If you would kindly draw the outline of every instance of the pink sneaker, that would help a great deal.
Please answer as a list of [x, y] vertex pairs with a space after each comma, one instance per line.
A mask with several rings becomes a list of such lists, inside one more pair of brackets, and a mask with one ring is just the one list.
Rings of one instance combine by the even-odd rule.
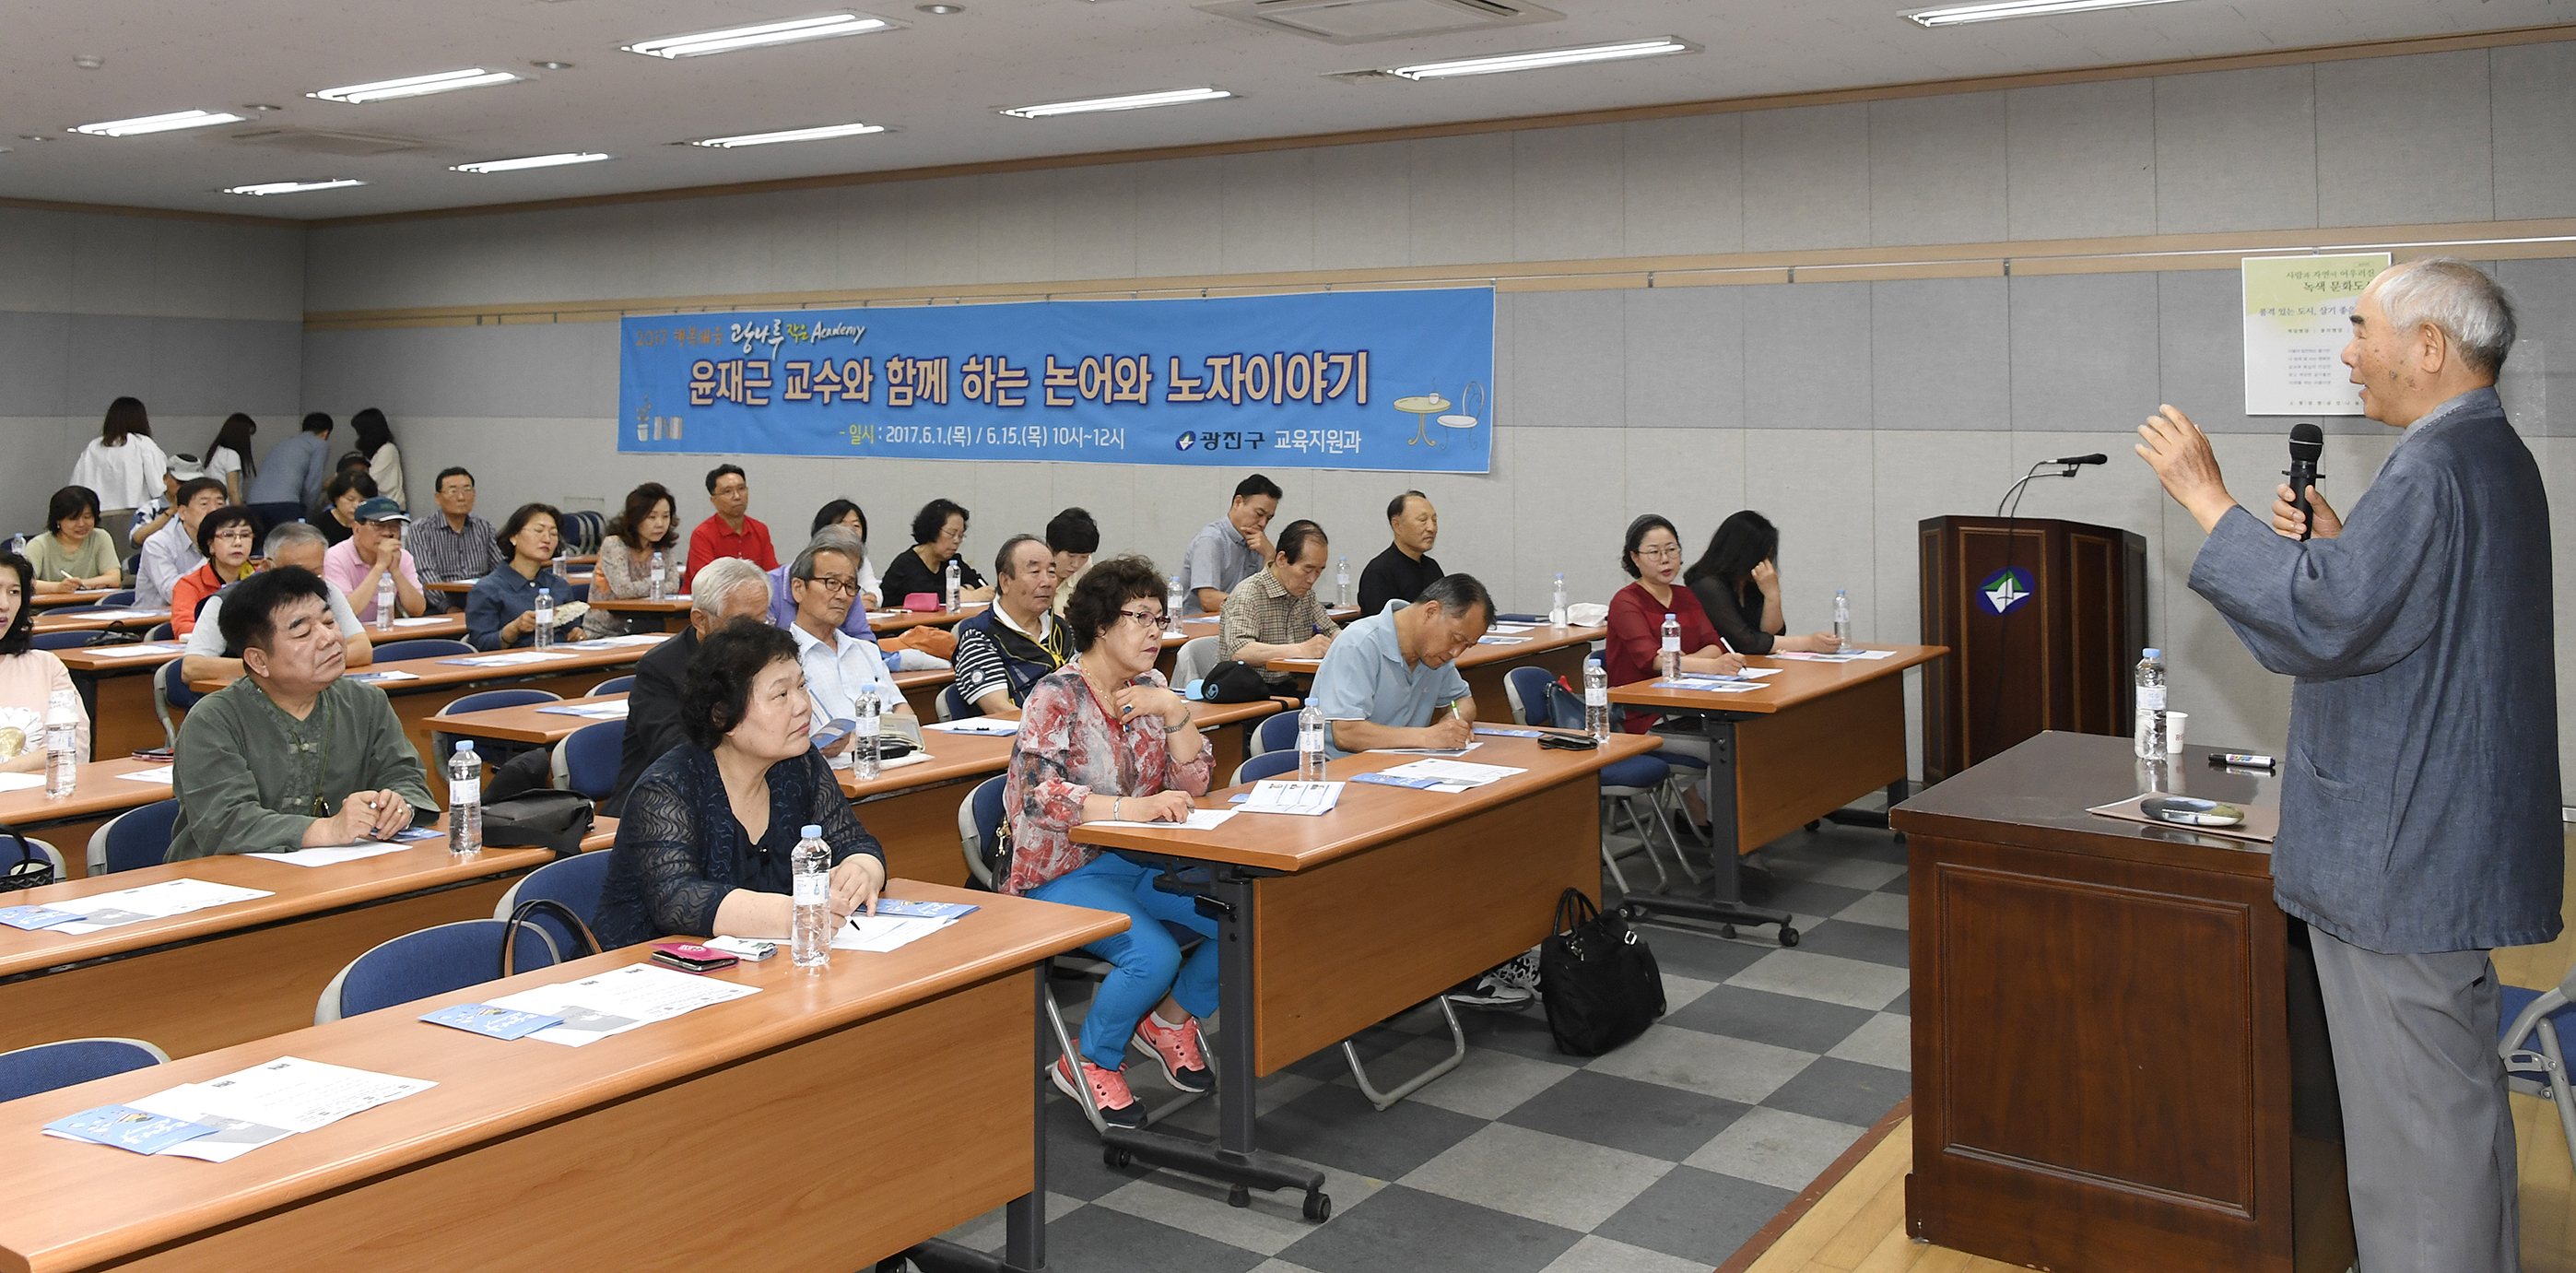
[[[1079, 1064], [1083, 1081], [1088, 1084], [1092, 1102], [1098, 1109], [1103, 1121], [1110, 1125], [1131, 1128], [1142, 1128], [1146, 1123], [1144, 1107], [1133, 1095], [1121, 1071], [1107, 1070], [1081, 1059]], [[1062, 1055], [1049, 1071], [1055, 1086], [1069, 1097], [1081, 1100], [1071, 1067], [1076, 1058]]]
[[1212, 1088], [1212, 1077], [1205, 1060], [1197, 1021], [1193, 1018], [1176, 1028], [1163, 1026], [1149, 1011], [1139, 1022], [1136, 1033], [1155, 1053], [1171, 1086], [1185, 1093], [1204, 1093]]

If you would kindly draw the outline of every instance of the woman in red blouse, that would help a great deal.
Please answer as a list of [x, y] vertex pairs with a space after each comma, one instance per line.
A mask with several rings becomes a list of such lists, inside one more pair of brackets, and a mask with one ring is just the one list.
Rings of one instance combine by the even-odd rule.
[[1190, 898], [1155, 890], [1153, 871], [1121, 857], [1071, 842], [1068, 831], [1083, 821], [1183, 821], [1210, 784], [1212, 759], [1184, 701], [1155, 669], [1166, 621], [1164, 579], [1149, 560], [1129, 555], [1094, 565], [1077, 586], [1063, 616], [1079, 656], [1031, 687], [1016, 736], [1003, 795], [1012, 855], [1000, 892], [1129, 915], [1130, 929], [1087, 948], [1113, 965], [1082, 1024], [1077, 1057], [1061, 1057], [1051, 1071], [1054, 1083], [1071, 1097], [1084, 1082], [1106, 1123], [1141, 1128], [1145, 1113], [1122, 1075], [1130, 1035], [1142, 1037], [1155, 1051], [1173, 1088], [1202, 1093], [1212, 1086], [1196, 1018], [1216, 1010], [1217, 944], [1203, 941], [1185, 962], [1163, 923], [1176, 923], [1214, 938], [1215, 923], [1197, 913]]
[[[1692, 590], [1674, 586], [1683, 566], [1681, 543], [1671, 521], [1651, 512], [1635, 518], [1627, 529], [1620, 564], [1635, 581], [1615, 594], [1609, 606], [1605, 667], [1613, 687], [1657, 678], [1663, 619], [1669, 614], [1680, 624], [1681, 669], [1686, 672], [1733, 673], [1745, 667], [1743, 656], [1727, 649]], [[1694, 722], [1684, 721], [1662, 732], [1664, 750], [1707, 760], [1707, 742]], [[1631, 733], [1649, 732], [1663, 719], [1659, 712], [1625, 711], [1620, 727]], [[1709, 819], [1703, 790], [1693, 789], [1686, 797], [1694, 822], [1704, 827]]]

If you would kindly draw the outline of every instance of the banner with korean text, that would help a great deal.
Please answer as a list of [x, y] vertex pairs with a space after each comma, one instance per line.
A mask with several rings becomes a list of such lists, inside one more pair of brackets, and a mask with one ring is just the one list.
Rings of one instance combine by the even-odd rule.
[[1490, 287], [1169, 300], [1082, 301], [626, 317], [621, 324], [621, 452], [1017, 460], [1487, 473], [1491, 459], [1494, 303]]

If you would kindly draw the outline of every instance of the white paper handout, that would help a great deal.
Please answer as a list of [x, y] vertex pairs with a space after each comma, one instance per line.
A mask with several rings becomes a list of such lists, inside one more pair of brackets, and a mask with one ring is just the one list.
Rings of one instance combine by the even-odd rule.
[[1235, 807], [1238, 812], [1316, 816], [1330, 811], [1336, 804], [1345, 783], [1335, 781], [1313, 782], [1274, 779], [1258, 781], [1247, 799]]
[[1081, 824], [1088, 826], [1167, 830], [1182, 830], [1201, 831], [1214, 829], [1235, 815], [1236, 809], [1193, 809], [1188, 818], [1181, 822], [1156, 821], [1100, 820]]
[[342, 846], [305, 848], [289, 852], [245, 854], [241, 856], [279, 862], [302, 867], [321, 867], [406, 851], [412, 846], [407, 843], [374, 842]]
[[831, 949], [888, 953], [954, 923], [954, 918], [913, 917], [889, 915], [869, 915], [862, 913], [854, 915], [836, 932]]
[[216, 1128], [216, 1132], [160, 1150], [159, 1155], [195, 1158], [211, 1162], [223, 1162], [292, 1134], [290, 1130], [232, 1116], [213, 1113], [205, 1107], [204, 1085], [184, 1084], [128, 1103], [131, 1107]]
[[166, 764], [115, 775], [120, 779], [169, 785], [173, 782], [173, 765]]
[[26, 773], [0, 773], [0, 792], [5, 792], [37, 789], [43, 787], [46, 779], [41, 775]]
[[554, 705], [538, 707], [539, 713], [571, 716], [594, 720], [621, 720], [629, 717], [630, 703], [626, 698], [597, 703]]
[[487, 667], [513, 666], [551, 661], [572, 657], [566, 654], [550, 650], [545, 651], [529, 650], [508, 653], [456, 658], [444, 661], [460, 665]]
[[206, 1111], [289, 1132], [310, 1132], [354, 1114], [435, 1087], [435, 1082], [286, 1057], [197, 1085], [190, 1095]]
[[250, 889], [184, 878], [141, 887], [46, 903], [50, 909], [85, 915], [86, 920], [56, 925], [48, 931], [79, 935], [145, 920], [162, 918], [272, 895], [270, 891]]
[[1465, 746], [1453, 749], [1431, 748], [1392, 748], [1370, 749], [1373, 754], [1411, 755], [1441, 757], [1453, 757], [1463, 755], [1480, 747], [1481, 743], [1472, 741]]
[[439, 625], [449, 623], [450, 619], [446, 616], [421, 616], [417, 617], [394, 618], [391, 625], [397, 628], [406, 628]]
[[150, 655], [170, 655], [182, 653], [182, 646], [157, 643], [146, 643], [126, 646], [91, 647], [90, 652], [100, 658], [123, 658]]
[[758, 993], [757, 987], [703, 977], [639, 962], [577, 981], [553, 984], [485, 1001], [490, 1006], [530, 1011], [564, 1018], [564, 1023], [526, 1037], [577, 1048], [646, 1024], [667, 1020], [704, 1007]]
[[1021, 726], [1019, 720], [977, 717], [923, 724], [922, 729], [966, 735], [997, 736], [1013, 736]]
[[1522, 768], [1488, 765], [1429, 757], [1382, 771], [1390, 776], [1408, 778], [1427, 778], [1446, 786], [1471, 787], [1484, 785], [1528, 771]]

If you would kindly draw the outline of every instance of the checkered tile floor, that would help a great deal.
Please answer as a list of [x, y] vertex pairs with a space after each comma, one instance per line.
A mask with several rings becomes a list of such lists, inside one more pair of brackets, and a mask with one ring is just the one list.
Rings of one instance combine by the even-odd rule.
[[[1374, 1111], [1358, 1092], [1337, 1048], [1308, 1058], [1260, 1083], [1261, 1146], [1323, 1170], [1335, 1208], [1321, 1226], [1299, 1218], [1300, 1194], [1255, 1192], [1249, 1209], [1228, 1207], [1223, 1186], [1151, 1168], [1107, 1169], [1090, 1126], [1062, 1096], [1051, 1102], [1049, 1265], [1066, 1273], [1380, 1273], [1385, 1270], [1476, 1270], [1480, 1273], [1708, 1273], [1910, 1091], [1905, 855], [1887, 832], [1829, 825], [1765, 847], [1769, 874], [1747, 873], [1750, 898], [1796, 915], [1802, 944], [1783, 950], [1766, 929], [1734, 939], [1657, 923], [1643, 927], [1665, 977], [1669, 1013], [1637, 1041], [1589, 1062], [1555, 1052], [1541, 1012], [1459, 1012], [1471, 1045], [1464, 1064], [1385, 1112]], [[1357, 1041], [1377, 1085], [1389, 1087], [1450, 1051], [1437, 1007], [1426, 1005], [1369, 1031]], [[948, 1235], [979, 1250], [999, 1250], [1005, 1232], [998, 1210]], [[1213, 1138], [1213, 1099], [1174, 1114], [1161, 1129]], [[1127, 1070], [1149, 1104], [1168, 1093], [1148, 1062]], [[1641, 888], [1654, 872], [1631, 857], [1622, 865]]]

